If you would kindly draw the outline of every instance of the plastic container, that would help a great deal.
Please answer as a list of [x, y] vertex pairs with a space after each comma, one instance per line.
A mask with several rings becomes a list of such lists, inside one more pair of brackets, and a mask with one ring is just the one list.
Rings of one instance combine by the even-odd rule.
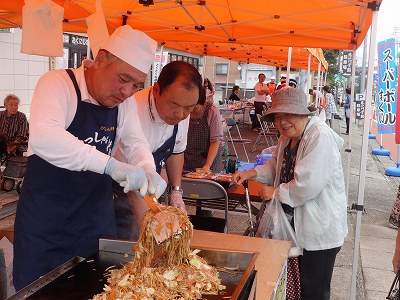
[[272, 154], [259, 154], [255, 157], [255, 161], [254, 166], [255, 168], [256, 166], [265, 164], [266, 161], [272, 158]]

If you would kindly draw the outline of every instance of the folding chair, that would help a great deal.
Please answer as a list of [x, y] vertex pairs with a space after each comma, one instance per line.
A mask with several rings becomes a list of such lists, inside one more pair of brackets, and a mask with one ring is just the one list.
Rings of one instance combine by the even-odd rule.
[[268, 147], [273, 146], [274, 139], [278, 140], [278, 132], [269, 127], [268, 122], [262, 119], [264, 118], [259, 114], [256, 115], [261, 127], [261, 129], [255, 142], [253, 146], [252, 151], [253, 152], [255, 151], [258, 144], [261, 144], [261, 142], [263, 136]]
[[206, 230], [208, 231], [227, 232], [228, 224], [228, 196], [224, 187], [218, 183], [210, 180], [200, 179], [182, 178], [182, 182], [183, 198], [185, 205], [211, 209], [222, 210], [224, 211], [224, 219], [213, 217], [208, 217], [189, 215], [190, 219], [195, 229]]
[[[226, 122], [227, 130], [226, 130], [228, 134], [229, 140], [228, 140], [232, 145], [235, 154], [239, 159], [235, 145], [236, 144], [241, 144], [243, 148], [244, 152], [246, 156], [247, 162], [249, 162], [249, 159], [246, 148], [245, 149], [245, 144], [250, 144], [252, 140], [248, 139], [243, 139], [240, 132], [237, 122], [233, 119], [232, 118], [228, 118], [224, 121]], [[239, 138], [237, 139], [233, 139], [230, 130], [230, 128], [236, 128]]]

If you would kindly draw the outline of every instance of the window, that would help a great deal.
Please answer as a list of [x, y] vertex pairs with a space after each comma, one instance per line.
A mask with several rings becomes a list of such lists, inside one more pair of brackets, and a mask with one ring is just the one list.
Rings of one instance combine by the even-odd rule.
[[222, 63], [217, 63], [216, 66], [216, 75], [227, 75], [228, 73], [228, 64]]
[[174, 53], [169, 53], [169, 61], [183, 61], [187, 62], [191, 64], [198, 69], [199, 67], [199, 58], [190, 57], [182, 55], [172, 54]]

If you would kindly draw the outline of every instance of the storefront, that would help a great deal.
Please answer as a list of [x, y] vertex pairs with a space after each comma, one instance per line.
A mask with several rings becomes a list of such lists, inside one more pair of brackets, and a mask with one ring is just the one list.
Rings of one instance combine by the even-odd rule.
[[58, 57], [53, 60], [51, 69], [59, 69], [74, 68], [78, 68], [81, 64], [83, 60], [87, 58], [87, 54], [88, 38], [84, 36], [77, 35], [64, 33], [63, 36], [64, 43], [63, 47], [64, 49], [64, 53], [63, 57]]

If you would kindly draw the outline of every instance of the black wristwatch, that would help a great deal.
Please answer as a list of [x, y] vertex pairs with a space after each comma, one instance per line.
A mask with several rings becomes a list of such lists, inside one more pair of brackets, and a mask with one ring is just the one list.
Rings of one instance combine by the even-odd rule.
[[179, 191], [179, 192], [183, 193], [183, 191], [181, 187], [182, 186], [170, 186], [169, 191], [169, 192], [174, 191]]

